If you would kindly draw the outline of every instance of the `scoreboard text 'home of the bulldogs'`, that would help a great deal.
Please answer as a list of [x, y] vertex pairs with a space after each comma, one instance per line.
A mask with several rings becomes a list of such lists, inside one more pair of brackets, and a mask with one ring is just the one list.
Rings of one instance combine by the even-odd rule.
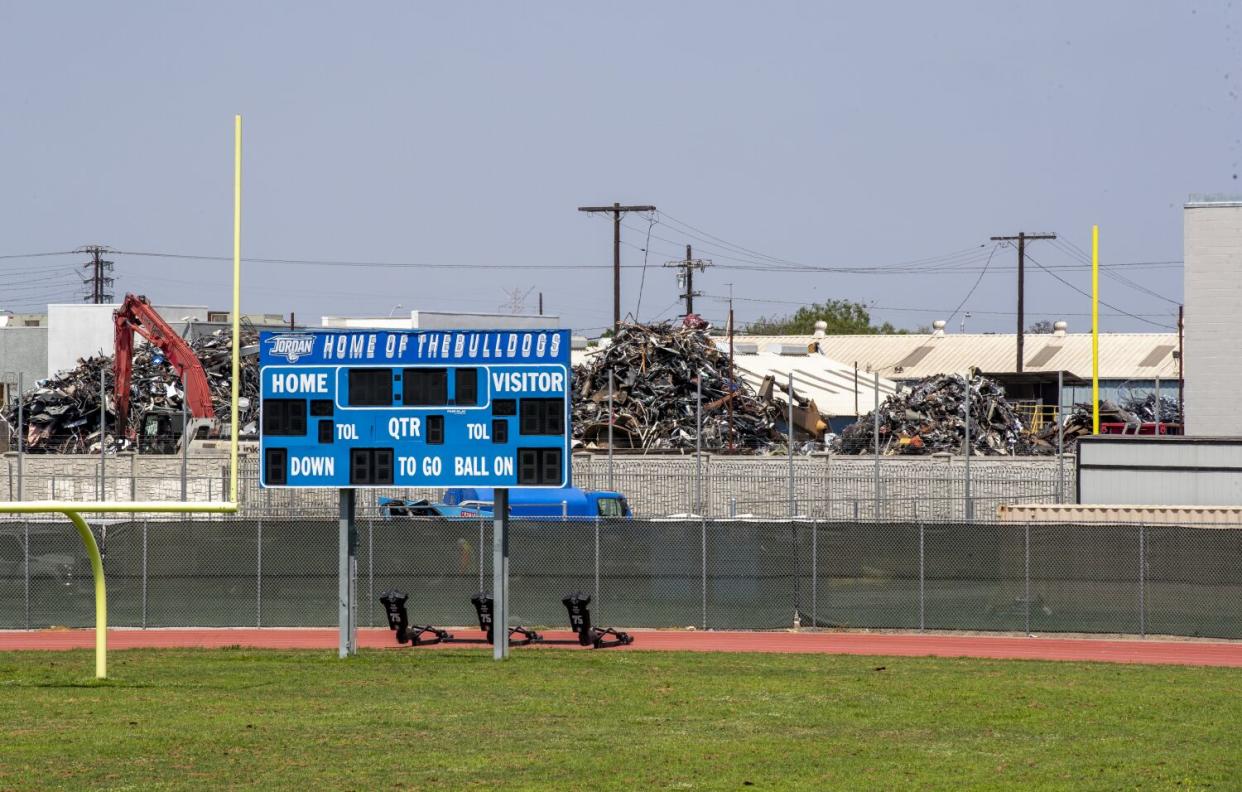
[[354, 331], [319, 330], [304, 332], [263, 332], [260, 343], [261, 413], [260, 423], [261, 485], [265, 487], [563, 487], [570, 482], [570, 335], [568, 330]]

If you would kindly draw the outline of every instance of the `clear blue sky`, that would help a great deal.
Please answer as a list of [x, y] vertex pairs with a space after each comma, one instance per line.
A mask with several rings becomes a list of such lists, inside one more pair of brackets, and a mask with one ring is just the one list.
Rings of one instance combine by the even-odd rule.
[[[839, 297], [874, 303], [874, 316], [909, 328], [947, 317], [974, 285], [995, 234], [1051, 230], [1087, 250], [1091, 223], [1101, 224], [1105, 262], [1176, 262], [1182, 258], [1182, 204], [1191, 192], [1240, 192], [1242, 59], [1238, 36], [1242, 13], [1231, 3], [728, 3], [85, 3], [0, 4], [1, 149], [0, 255], [65, 250], [96, 242], [127, 250], [228, 256], [230, 249], [232, 115], [243, 114], [247, 132], [244, 249], [251, 257], [509, 266], [513, 269], [348, 268], [279, 264], [248, 265], [243, 308], [316, 319], [323, 313], [387, 314], [393, 307], [495, 311], [511, 289], [543, 291], [547, 308], [577, 329], [600, 329], [611, 321], [611, 222], [575, 211], [583, 203], [652, 203], [663, 212], [653, 230], [639, 318], [674, 314], [674, 274], [660, 265], [690, 244], [718, 265], [697, 280], [704, 292], [721, 296], [733, 282], [739, 321], [791, 310], [800, 301]], [[117, 292], [138, 291], [160, 301], [228, 306], [227, 264], [117, 255]], [[0, 260], [0, 307], [27, 311], [80, 294], [65, 257]], [[965, 306], [973, 330], [1012, 330], [1015, 252], [1003, 248]], [[1031, 264], [1027, 320], [1068, 318], [1072, 329], [1086, 329], [1089, 301]], [[623, 308], [637, 309], [648, 221], [631, 215], [625, 231]], [[1160, 324], [1172, 324], [1173, 304], [1108, 277], [1105, 300]], [[1124, 276], [1173, 302], [1182, 294], [1178, 265], [1123, 269]], [[1089, 289], [1089, 274], [1062, 246], [1035, 242], [1030, 253], [1080, 289]], [[772, 271], [773, 258], [822, 268], [872, 268], [925, 259], [944, 270], [894, 274]], [[1155, 329], [1106, 309], [1106, 330]], [[724, 304], [703, 297], [701, 312], [719, 321]], [[680, 221], [732, 244], [694, 239]]]

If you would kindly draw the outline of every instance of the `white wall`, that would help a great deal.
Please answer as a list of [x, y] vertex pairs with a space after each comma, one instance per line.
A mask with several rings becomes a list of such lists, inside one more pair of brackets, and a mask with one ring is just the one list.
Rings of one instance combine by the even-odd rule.
[[1210, 439], [1197, 437], [1100, 436], [1080, 439], [1078, 447], [1079, 477], [1079, 502], [1083, 504], [1189, 506], [1221, 505], [1228, 506], [1242, 505], [1242, 440], [1235, 438]]
[[1242, 348], [1242, 258], [1242, 201], [1187, 203], [1184, 210], [1185, 388], [1186, 434], [1200, 436], [1242, 436], [1242, 411], [1238, 407], [1242, 391], [1242, 367], [1238, 361]]
[[496, 329], [560, 329], [560, 316], [540, 315], [522, 315], [425, 311], [411, 311], [409, 316], [377, 317], [322, 316], [321, 327], [340, 329], [426, 329], [430, 330], [469, 329], [491, 330]]
[[[112, 356], [114, 349], [114, 333], [113, 314], [119, 304], [50, 304], [48, 308], [47, 367], [50, 374], [74, 368], [79, 358], [101, 354]], [[175, 331], [181, 331], [188, 323], [182, 317], [191, 317], [197, 320], [206, 319], [207, 311], [204, 306], [152, 306]], [[146, 342], [139, 335], [135, 340], [136, 345]]]
[[559, 329], [561, 325], [559, 316], [520, 314], [522, 315], [504, 314], [444, 312], [428, 311], [411, 311], [411, 320], [414, 328], [434, 330], [457, 329], [478, 329], [482, 330], [501, 329]]
[[370, 329], [403, 330], [414, 329], [409, 317], [399, 316], [390, 318], [379, 317], [322, 316], [320, 325], [325, 328], [342, 329]]
[[112, 304], [49, 304], [48, 309], [49, 322], [48, 335], [48, 368], [50, 375], [75, 367], [79, 358], [101, 354], [112, 355], [114, 344], [112, 313], [119, 306]]

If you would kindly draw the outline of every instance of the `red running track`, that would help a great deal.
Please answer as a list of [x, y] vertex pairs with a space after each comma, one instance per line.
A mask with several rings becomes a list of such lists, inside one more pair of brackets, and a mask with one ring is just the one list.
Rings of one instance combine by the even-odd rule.
[[[839, 633], [636, 631], [634, 644], [623, 651], [648, 650], [716, 652], [809, 653], [917, 657], [921, 656], [1076, 661], [1242, 667], [1242, 642], [1143, 640], [1104, 640], [1080, 638], [956, 636], [952, 635]], [[259, 629], [115, 629], [108, 632], [108, 649], [165, 648], [217, 648], [229, 646], [268, 649], [336, 649], [337, 629]], [[94, 647], [93, 629], [74, 630], [0, 631], [0, 651], [89, 649]], [[366, 648], [398, 648], [389, 629], [364, 628], [359, 630], [359, 646]], [[545, 633], [547, 639], [566, 642], [547, 647], [577, 647], [572, 633], [557, 631]], [[485, 648], [482, 643], [451, 643], [438, 645], [443, 648]], [[481, 633], [472, 629], [452, 630], [459, 638], [477, 639]]]

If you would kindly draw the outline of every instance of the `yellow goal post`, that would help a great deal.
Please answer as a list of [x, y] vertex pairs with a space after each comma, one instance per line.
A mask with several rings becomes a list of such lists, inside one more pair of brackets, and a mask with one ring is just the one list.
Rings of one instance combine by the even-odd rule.
[[107, 606], [105, 578], [100, 551], [82, 513], [236, 513], [238, 509], [238, 437], [240, 361], [240, 289], [242, 118], [236, 114], [234, 121], [235, 143], [231, 325], [232, 329], [230, 408], [230, 452], [228, 500], [200, 502], [120, 501], [24, 501], [0, 503], [0, 514], [62, 513], [67, 517], [79, 533], [91, 562], [95, 593], [95, 677], [101, 679], [107, 678]]

